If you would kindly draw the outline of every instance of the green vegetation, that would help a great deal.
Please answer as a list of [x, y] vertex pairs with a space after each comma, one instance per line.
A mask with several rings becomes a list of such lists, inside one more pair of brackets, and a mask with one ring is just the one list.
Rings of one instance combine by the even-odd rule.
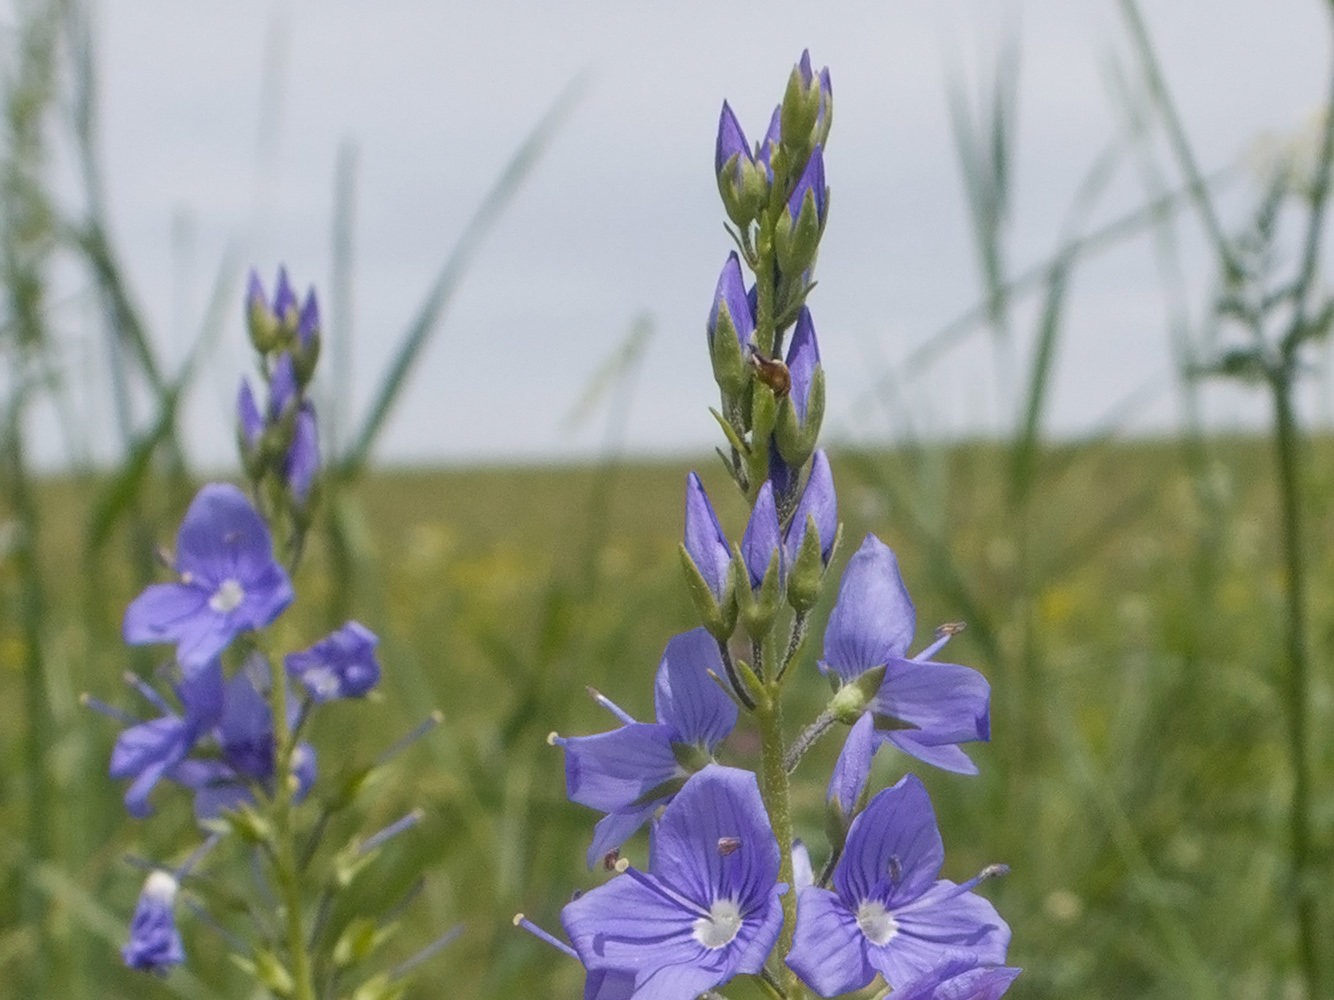
[[[1279, 997], [1300, 980], [1285, 825], [1290, 794], [1282, 695], [1283, 575], [1269, 457], [1259, 441], [1207, 441], [1195, 477], [1178, 441], [1042, 449], [1040, 488], [1026, 527], [1007, 516], [1008, 450], [994, 444], [840, 456], [834, 465], [846, 530], [842, 560], [867, 530], [896, 547], [923, 626], [967, 618], [949, 653], [993, 679], [995, 746], [979, 748], [980, 778], [924, 774], [949, 836], [946, 874], [960, 878], [991, 861], [1009, 861], [1014, 873], [989, 891], [1016, 930], [1011, 960], [1028, 968], [1016, 996], [1076, 998]], [[652, 714], [648, 679], [667, 637], [694, 624], [677, 559], [685, 462], [597, 467], [378, 473], [342, 496], [339, 517], [354, 545], [352, 612], [383, 635], [383, 696], [367, 710], [340, 705], [321, 720], [324, 774], [366, 759], [438, 707], [446, 724], [396, 762], [363, 823], [368, 833], [418, 804], [427, 811], [421, 830], [394, 843], [389, 875], [367, 890], [390, 898], [433, 871], [407, 930], [393, 944], [404, 956], [459, 919], [465, 934], [424, 969], [414, 996], [578, 996], [582, 970], [509, 925], [518, 910], [551, 927], [571, 886], [597, 883], [582, 865], [594, 815], [565, 801], [561, 754], [544, 743], [548, 731], [598, 732], [612, 721], [583, 694], [591, 684], [643, 718]], [[140, 880], [124, 856], [156, 857], [191, 820], [187, 795], [163, 787], [154, 823], [130, 821], [104, 771], [116, 727], [78, 706], [85, 690], [134, 709], [118, 677], [140, 655], [115, 641], [120, 614], [138, 587], [127, 572], [93, 569], [81, 556], [89, 483], [40, 482], [48, 588], [46, 708], [55, 731], [40, 778], [51, 820], [49, 858], [32, 881], [46, 897], [40, 928], [25, 920], [19, 895], [0, 899], [0, 978], [12, 983], [44, 964], [63, 996], [236, 996], [240, 984], [219, 936], [200, 920], [183, 919], [188, 946], [199, 960], [162, 982], [122, 969], [117, 953]], [[1334, 441], [1318, 440], [1309, 451], [1310, 556], [1316, 803], [1334, 801], [1328, 670], [1334, 643], [1333, 547]], [[0, 860], [7, 884], [26, 881], [28, 800], [23, 725], [0, 727]], [[300, 599], [282, 623], [297, 644], [326, 626], [325, 551], [317, 544], [297, 583]], [[20, 705], [25, 654], [20, 632], [0, 633], [0, 704]], [[739, 530], [742, 509], [715, 460], [698, 462], [728, 530]], [[797, 804], [806, 839], [819, 851], [822, 801], [813, 790]], [[809, 650], [796, 685], [817, 712], [825, 690]], [[724, 748], [734, 762], [756, 755], [755, 734], [743, 726]], [[813, 750], [812, 771], [832, 763], [837, 736]], [[1318, 848], [1328, 859], [1330, 816], [1325, 805]], [[22, 581], [7, 570], [2, 598], [12, 602]], [[878, 761], [888, 780], [906, 761]], [[1320, 896], [1334, 892], [1325, 863]]]

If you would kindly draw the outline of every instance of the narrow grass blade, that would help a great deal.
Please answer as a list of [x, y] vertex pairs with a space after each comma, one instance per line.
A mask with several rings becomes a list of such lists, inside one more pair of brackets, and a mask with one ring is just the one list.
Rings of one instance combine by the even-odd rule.
[[369, 412], [348, 451], [337, 460], [339, 471], [348, 476], [356, 475], [365, 464], [384, 423], [403, 389], [419, 356], [435, 331], [480, 245], [512, 200], [582, 96], [586, 78], [580, 75], [566, 87], [517, 150], [467, 225], [399, 346], [395, 356], [380, 383]]

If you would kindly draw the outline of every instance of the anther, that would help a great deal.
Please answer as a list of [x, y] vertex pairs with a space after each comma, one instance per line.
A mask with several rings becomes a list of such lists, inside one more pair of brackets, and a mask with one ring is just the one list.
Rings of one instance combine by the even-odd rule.
[[734, 853], [742, 847], [742, 838], [729, 836], [720, 838], [717, 843], [717, 848], [719, 856], [726, 857]]

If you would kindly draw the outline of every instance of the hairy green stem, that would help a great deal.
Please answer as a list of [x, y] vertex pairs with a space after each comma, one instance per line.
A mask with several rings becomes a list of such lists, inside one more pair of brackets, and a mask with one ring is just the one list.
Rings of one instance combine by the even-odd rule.
[[279, 898], [285, 912], [285, 933], [290, 973], [294, 981], [292, 997], [296, 1000], [315, 1000], [312, 969], [303, 926], [303, 904], [294, 826], [292, 820], [295, 778], [292, 765], [293, 737], [286, 715], [286, 685], [281, 673], [275, 668], [270, 685], [270, 705], [274, 723], [274, 786], [272, 816], [273, 835], [272, 856]]
[[[761, 767], [765, 803], [780, 852], [779, 881], [787, 884], [789, 888], [782, 898], [784, 922], [778, 943], [777, 954], [786, 955], [791, 949], [796, 917], [796, 891], [793, 883], [792, 842], [792, 828], [788, 773], [784, 764], [785, 752], [782, 733], [782, 712], [779, 684], [769, 682], [766, 686], [766, 700], [755, 708], [754, 715], [760, 731], [762, 754]], [[805, 996], [799, 981], [787, 966], [782, 966], [781, 976], [787, 997], [791, 1000]]]
[[1286, 681], [1285, 690], [1288, 719], [1288, 739], [1293, 779], [1293, 788], [1289, 821], [1296, 899], [1300, 958], [1310, 1000], [1322, 997], [1316, 889], [1316, 875], [1312, 846], [1312, 787], [1307, 709], [1310, 685], [1306, 635], [1306, 592], [1301, 520], [1299, 435], [1292, 399], [1292, 382], [1287, 369], [1274, 374], [1270, 381], [1275, 410], [1275, 443], [1277, 455], [1281, 513], [1282, 546], [1287, 586], [1287, 612], [1285, 626]]

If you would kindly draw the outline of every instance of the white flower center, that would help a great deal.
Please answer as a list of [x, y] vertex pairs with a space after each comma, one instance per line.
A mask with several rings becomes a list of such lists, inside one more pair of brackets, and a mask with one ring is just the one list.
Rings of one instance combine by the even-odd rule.
[[244, 601], [245, 592], [240, 583], [234, 579], [227, 579], [221, 583], [209, 600], [209, 608], [220, 615], [233, 611]]
[[713, 902], [708, 916], [698, 918], [693, 925], [693, 935], [700, 944], [709, 949], [716, 949], [726, 946], [735, 938], [742, 925], [742, 916], [735, 900], [723, 899]]
[[341, 679], [335, 671], [328, 667], [318, 667], [308, 671], [302, 676], [302, 680], [317, 697], [326, 698], [336, 697], [341, 691]]
[[856, 916], [857, 924], [867, 939], [874, 945], [884, 946], [898, 934], [898, 923], [878, 900], [868, 900], [862, 902], [858, 908]]
[[155, 869], [148, 877], [144, 885], [143, 894], [154, 901], [165, 906], [169, 906], [173, 903], [179, 885], [175, 877], [167, 872]]

